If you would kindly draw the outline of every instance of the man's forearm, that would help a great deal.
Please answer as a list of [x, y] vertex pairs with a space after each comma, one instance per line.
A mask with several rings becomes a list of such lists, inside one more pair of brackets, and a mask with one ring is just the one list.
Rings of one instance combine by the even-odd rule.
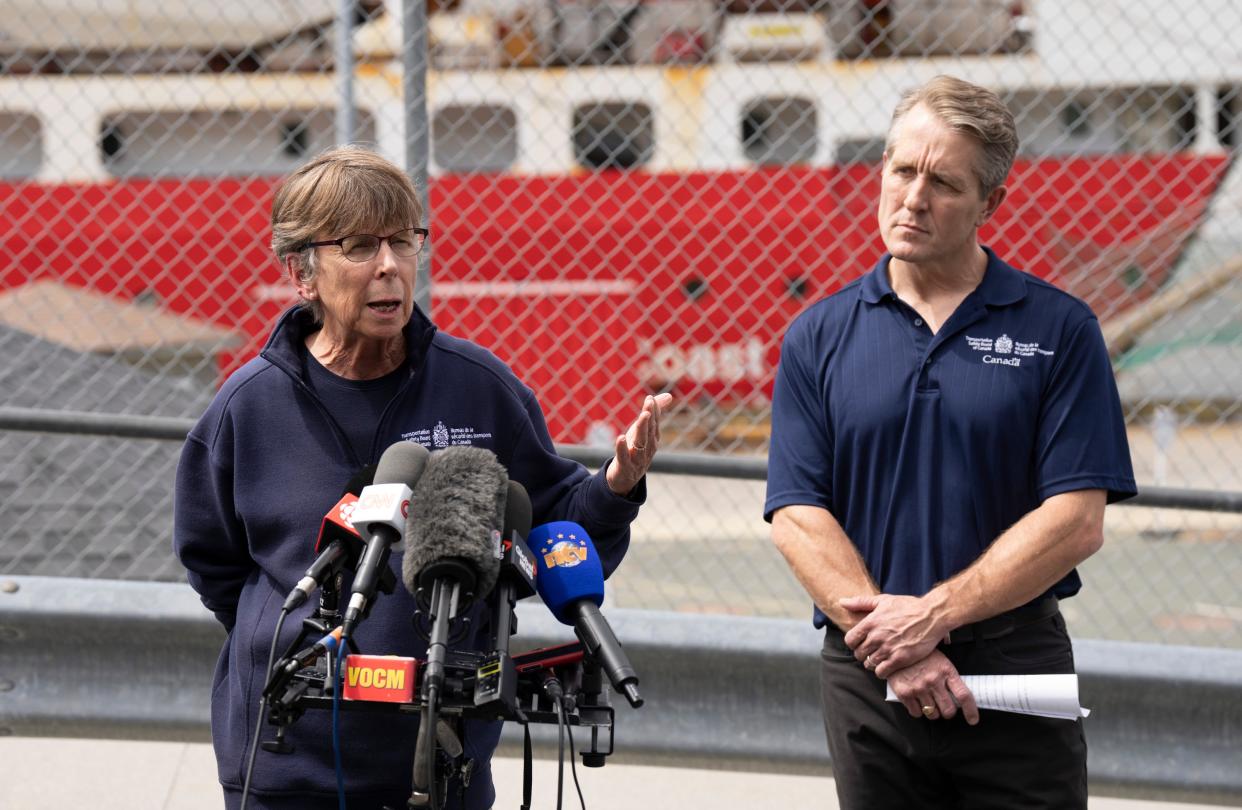
[[932, 611], [936, 612], [945, 631], [988, 618], [1027, 603], [1044, 592], [1099, 549], [1103, 541], [1103, 516], [1107, 493], [1101, 490], [1084, 490], [1054, 496], [1025, 516], [999, 537], [973, 565], [936, 587], [923, 597]]
[[857, 550], [835, 518], [825, 509], [809, 506], [788, 506], [774, 513], [772, 524], [772, 538], [793, 572], [820, 610], [841, 629], [848, 630], [860, 617], [840, 607], [839, 598], [848, 595], [879, 593]]
[[1103, 510], [1107, 497], [1102, 490], [1067, 493], [1050, 498], [1001, 535], [973, 565], [919, 597], [891, 595], [861, 596], [844, 600], [845, 609], [866, 613], [846, 635], [845, 640], [861, 661], [870, 662], [878, 676], [885, 677], [924, 658], [952, 629], [996, 615], [1033, 600], [1098, 549], [1102, 541]]

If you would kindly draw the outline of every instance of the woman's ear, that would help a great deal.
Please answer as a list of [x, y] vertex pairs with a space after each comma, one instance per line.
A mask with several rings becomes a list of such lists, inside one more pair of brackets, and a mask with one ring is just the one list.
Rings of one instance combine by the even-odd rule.
[[302, 300], [311, 301], [316, 300], [317, 294], [314, 283], [304, 281], [302, 271], [304, 256], [300, 253], [292, 253], [285, 256], [284, 263], [286, 272], [298, 295]]

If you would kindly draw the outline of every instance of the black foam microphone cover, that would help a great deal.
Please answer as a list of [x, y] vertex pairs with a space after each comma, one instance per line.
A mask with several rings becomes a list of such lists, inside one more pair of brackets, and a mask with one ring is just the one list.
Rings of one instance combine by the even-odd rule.
[[528, 494], [523, 485], [517, 481], [509, 480], [507, 484], [507, 495], [505, 503], [503, 526], [503, 536], [505, 541], [509, 539], [511, 532], [516, 531], [524, 540], [531, 530], [533, 518], [533, 508]]
[[411, 593], [440, 576], [451, 577], [462, 583], [463, 589], [480, 598], [490, 592], [498, 578], [500, 531], [504, 520], [508, 478], [505, 470], [492, 452], [482, 448], [455, 446], [432, 454], [414, 490], [413, 500], [416, 505], [407, 521], [406, 548], [402, 566], [403, 582]]
[[536, 594], [534, 582], [538, 565], [526, 542], [526, 538], [530, 534], [533, 515], [533, 509], [528, 493], [518, 481], [509, 480], [503, 528], [503, 545], [504, 551], [500, 566], [500, 578], [502, 582], [506, 581], [512, 586], [508, 593], [516, 601]]
[[374, 483], [377, 465], [371, 464], [365, 466], [353, 474], [347, 483], [342, 494], [352, 494], [357, 497], [365, 487]]

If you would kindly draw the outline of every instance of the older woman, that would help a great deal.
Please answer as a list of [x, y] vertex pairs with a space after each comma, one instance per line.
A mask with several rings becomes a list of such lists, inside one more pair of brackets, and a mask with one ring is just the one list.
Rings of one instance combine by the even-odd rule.
[[[229, 378], [188, 437], [176, 480], [175, 547], [192, 584], [229, 633], [216, 669], [212, 697], [212, 733], [227, 807], [239, 806], [268, 654], [282, 601], [309, 563], [320, 520], [351, 478], [393, 443], [408, 439], [435, 446], [446, 429], [469, 426], [468, 441], [492, 451], [531, 495], [535, 521], [574, 520], [591, 532], [608, 572], [617, 566], [628, 545], [630, 524], [645, 496], [644, 477], [659, 443], [659, 417], [670, 396], [647, 397], [635, 422], [616, 440], [615, 457], [596, 476], [555, 454], [537, 398], [494, 355], [476, 345], [441, 333], [412, 302], [417, 258], [427, 237], [414, 188], [401, 169], [367, 150], [347, 146], [326, 152], [289, 176], [275, 197], [272, 214], [273, 248], [302, 303], [281, 316], [261, 353]], [[347, 712], [340, 717], [342, 767], [350, 810], [403, 805], [408, 797], [417, 726], [415, 717]], [[337, 807], [329, 712], [310, 711], [290, 728], [291, 754], [259, 752], [248, 807], [305, 809]], [[410, 628], [414, 599], [401, 588], [379, 600], [354, 637], [364, 651], [422, 657], [425, 645]], [[467, 722], [463, 730], [466, 757], [475, 763], [470, 783], [449, 788], [449, 807], [486, 810], [495, 800], [489, 762], [501, 731], [497, 723]], [[309, 605], [291, 615], [279, 642], [291, 642]]]

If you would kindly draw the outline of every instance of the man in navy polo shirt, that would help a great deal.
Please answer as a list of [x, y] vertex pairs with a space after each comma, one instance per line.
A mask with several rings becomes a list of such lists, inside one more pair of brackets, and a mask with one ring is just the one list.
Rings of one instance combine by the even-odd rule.
[[[775, 543], [816, 604], [815, 624], [825, 628], [821, 685], [825, 722], [841, 808], [1086, 808], [1086, 749], [1081, 722], [979, 711], [960, 674], [1073, 673], [1072, 650], [1056, 601], [1080, 590], [1076, 566], [1101, 547], [1105, 504], [1135, 494], [1121, 406], [1098, 322], [1085, 303], [1009, 265], [978, 242], [978, 231], [1001, 205], [1018, 142], [1014, 119], [996, 93], [944, 75], [907, 94], [894, 112], [884, 154], [878, 222], [888, 252], [871, 272], [800, 315], [784, 339], [775, 390], [766, 511]], [[901, 703], [884, 701], [890, 685]]]

